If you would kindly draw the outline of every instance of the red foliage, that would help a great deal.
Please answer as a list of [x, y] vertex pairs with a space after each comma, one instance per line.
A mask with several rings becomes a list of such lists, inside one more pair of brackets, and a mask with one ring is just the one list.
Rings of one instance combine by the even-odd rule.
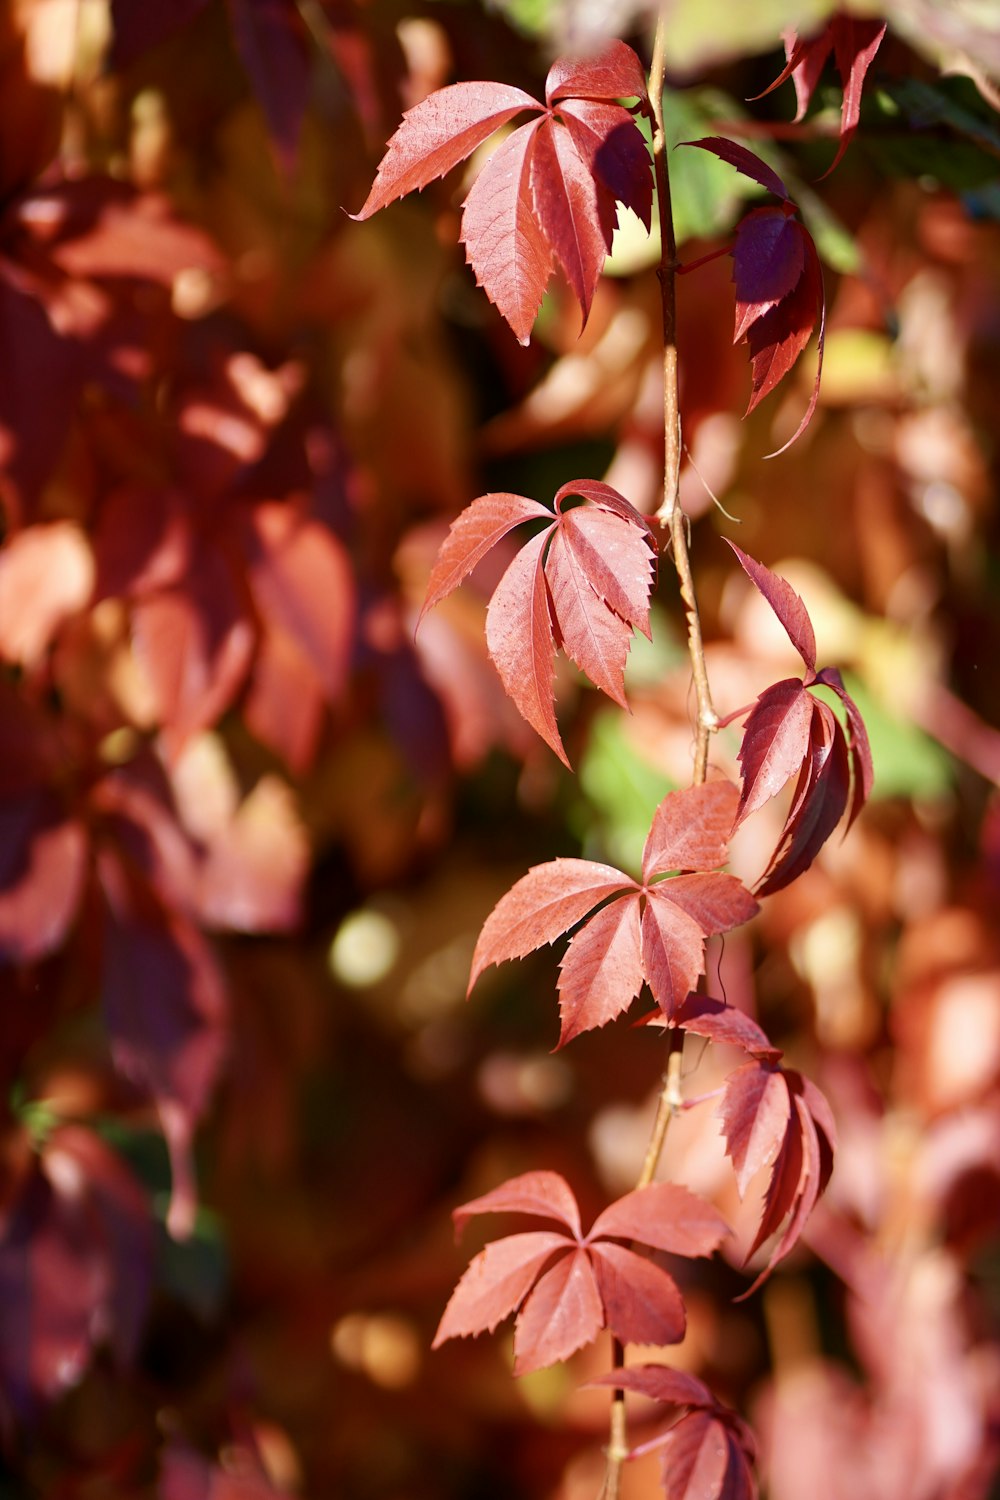
[[613, 867], [586, 860], [559, 859], [532, 869], [500, 901], [486, 921], [476, 945], [469, 982], [469, 991], [485, 968], [526, 954], [556, 939], [597, 906], [599, 910], [577, 929], [560, 964], [560, 1047], [581, 1032], [602, 1026], [629, 1008], [645, 981], [665, 1017], [672, 1019], [704, 970], [705, 937], [734, 929], [754, 916], [758, 906], [735, 877], [717, 871], [727, 856], [727, 838], [737, 799], [735, 787], [719, 781], [669, 794], [658, 809], [645, 844], [641, 884]]
[[621, 97], [647, 98], [644, 74], [635, 53], [622, 42], [612, 42], [598, 57], [574, 63], [558, 60], [549, 71], [545, 106], [517, 88], [486, 82], [458, 83], [436, 92], [409, 111], [389, 143], [372, 190], [356, 218], [364, 220], [394, 200], [443, 176], [504, 125], [529, 108], [542, 116], [508, 134], [480, 170], [464, 204], [461, 237], [476, 278], [523, 344], [527, 344], [555, 258], [580, 305], [586, 325], [596, 285], [613, 238], [616, 200], [631, 208], [649, 229], [653, 188], [648, 155], [630, 112], [614, 101]]
[[[518, 495], [490, 494], [475, 500], [453, 524], [433, 568], [421, 614], [445, 598], [510, 530], [527, 521], [545, 520], [547, 526], [527, 542], [498, 583], [487, 614], [486, 633], [489, 650], [505, 689], [521, 713], [568, 767], [556, 720], [552, 687], [553, 656], [557, 644], [608, 696], [625, 707], [624, 667], [633, 630], [649, 635], [649, 594], [653, 578], [655, 546], [651, 524], [610, 486], [582, 478], [563, 485], [554, 497], [555, 516], [539, 503]], [[566, 508], [564, 502], [582, 495], [590, 505]]]
[[468, 1218], [482, 1212], [515, 1212], [556, 1220], [570, 1232], [534, 1231], [491, 1242], [471, 1262], [452, 1295], [435, 1336], [434, 1347], [453, 1337], [489, 1332], [515, 1310], [514, 1371], [520, 1375], [567, 1358], [607, 1328], [623, 1342], [666, 1344], [680, 1342], [685, 1330], [684, 1305], [675, 1282], [664, 1269], [616, 1240], [636, 1241], [651, 1248], [685, 1256], [710, 1256], [728, 1231], [723, 1221], [710, 1207], [678, 1184], [662, 1183], [633, 1191], [604, 1210], [584, 1236], [576, 1202], [564, 1178], [553, 1172], [535, 1171], [514, 1179], [453, 1211], [459, 1230]]

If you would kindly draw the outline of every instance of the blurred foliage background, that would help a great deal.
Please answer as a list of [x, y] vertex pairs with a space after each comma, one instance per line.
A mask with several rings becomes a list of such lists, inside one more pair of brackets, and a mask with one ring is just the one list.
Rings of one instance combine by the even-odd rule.
[[[626, 717], [561, 665], [557, 699], [573, 778], [516, 717], [484, 652], [483, 615], [502, 557], [413, 629], [433, 555], [456, 511], [491, 488], [549, 499], [567, 478], [602, 477], [650, 513], [663, 480], [656, 248], [624, 224], [582, 339], [573, 299], [554, 281], [526, 351], [476, 290], [456, 243], [462, 171], [361, 226], [352, 223], [401, 111], [448, 81], [491, 77], [538, 92], [556, 49], [611, 33], [649, 49], [650, 6], [430, 0], [9, 0], [0, 17], [0, 754], [0, 1496], [241, 1500], [275, 1495], [385, 1500], [593, 1499], [601, 1487], [608, 1398], [579, 1385], [609, 1362], [603, 1347], [515, 1384], [507, 1333], [428, 1352], [439, 1315], [476, 1239], [454, 1247], [449, 1210], [510, 1174], [542, 1165], [565, 1173], [587, 1212], [635, 1184], [664, 1060], [660, 1034], [620, 1023], [556, 1053], [555, 953], [490, 972], [466, 1003], [468, 964], [482, 919], [529, 864], [574, 852], [633, 866], [657, 801], [690, 779], [691, 701], [677, 590], [663, 568], [652, 643], [633, 647]], [[972, 7], [895, 0], [850, 151], [831, 178], [841, 87], [831, 71], [803, 125], [791, 128], [791, 85], [748, 105], [782, 68], [781, 29], [820, 27], [830, 5], [781, 0], [750, 8], [675, 0], [667, 116], [673, 140], [737, 131], [777, 166], [801, 205], [824, 259], [829, 315], [823, 388], [813, 425], [785, 456], [763, 461], [798, 425], [811, 369], [740, 423], [750, 386], [724, 257], [680, 279], [684, 475], [715, 704], [727, 714], [797, 665], [720, 538], [725, 534], [794, 582], [815, 620], [821, 662], [841, 665], [873, 737], [876, 795], [855, 830], [710, 956], [709, 974], [831, 1097], [841, 1138], [834, 1179], [800, 1250], [753, 1301], [737, 1303], [751, 1211], [737, 1202], [710, 1101], [677, 1119], [663, 1170], [717, 1201], [735, 1235], [717, 1264], [681, 1267], [690, 1334], [671, 1358], [703, 1376], [758, 1427], [763, 1488], [775, 1500], [973, 1500], [994, 1494], [1000, 1427], [1000, 802], [997, 388], [1000, 377], [1000, 42]], [[695, 261], [727, 236], [753, 187], [701, 152], [671, 152], [681, 259]], [[778, 807], [741, 829], [732, 868], [755, 880], [782, 826]], [[709, 1096], [735, 1058], [688, 1046], [685, 1093]], [[626, 1474], [631, 1500], [660, 1493], [652, 1457]], [[713, 742], [713, 765], [735, 776], [736, 726]]]

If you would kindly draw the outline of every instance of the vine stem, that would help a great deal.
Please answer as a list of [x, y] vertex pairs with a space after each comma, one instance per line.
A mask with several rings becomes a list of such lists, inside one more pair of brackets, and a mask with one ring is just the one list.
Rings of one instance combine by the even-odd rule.
[[[689, 555], [687, 519], [680, 503], [679, 484], [682, 441], [679, 405], [676, 323], [676, 279], [679, 267], [673, 222], [663, 105], [666, 29], [662, 13], [656, 27], [649, 82], [650, 115], [653, 128], [652, 155], [657, 192], [661, 253], [657, 274], [661, 290], [663, 352], [665, 460], [663, 502], [656, 516], [668, 532], [671, 551], [687, 616], [688, 648], [697, 705], [693, 784], [706, 781], [710, 735], [718, 726], [708, 680], [700, 618]], [[668, 1033], [668, 1060], [649, 1142], [636, 1186], [641, 1189], [653, 1183], [671, 1121], [681, 1105], [681, 1072], [684, 1032], [675, 1027]], [[620, 1500], [622, 1469], [628, 1454], [624, 1390], [613, 1390], [602, 1500]], [[624, 1346], [616, 1339], [612, 1339], [613, 1368], [624, 1368]]]

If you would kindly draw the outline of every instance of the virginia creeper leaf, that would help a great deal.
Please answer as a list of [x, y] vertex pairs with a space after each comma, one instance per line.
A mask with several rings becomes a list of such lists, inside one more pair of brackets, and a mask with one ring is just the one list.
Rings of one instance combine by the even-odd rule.
[[759, 97], [771, 92], [791, 76], [794, 82], [797, 104], [795, 120], [801, 120], [808, 109], [826, 61], [832, 50], [843, 88], [838, 150], [832, 163], [823, 176], [828, 176], [840, 162], [857, 128], [864, 80], [885, 34], [886, 24], [875, 19], [856, 18], [846, 14], [835, 14], [821, 33], [812, 38], [799, 38], [793, 31], [786, 40], [787, 64], [779, 75]]
[[686, 1312], [680, 1292], [672, 1277], [655, 1263], [626, 1247], [608, 1241], [593, 1246], [591, 1257], [594, 1274], [604, 1308], [606, 1326], [624, 1343], [649, 1343], [665, 1345], [682, 1341], [686, 1330]]
[[761, 1168], [774, 1160], [780, 1150], [791, 1116], [791, 1104], [783, 1071], [753, 1061], [739, 1068], [729, 1075], [719, 1113], [726, 1141], [726, 1149], [733, 1162], [739, 1193], [744, 1195], [751, 1180]]
[[543, 520], [551, 525], [552, 513], [538, 502], [519, 495], [506, 493], [491, 493], [475, 499], [454, 521], [433, 565], [418, 623], [426, 612], [447, 597], [509, 531], [528, 520]]
[[520, 1307], [542, 1269], [557, 1251], [566, 1249], [566, 1237], [553, 1231], [534, 1231], [514, 1235], [490, 1243], [474, 1257], [457, 1285], [439, 1325], [432, 1347], [436, 1348], [449, 1338], [478, 1334], [483, 1331], [493, 1332], [499, 1323]]
[[572, 96], [589, 99], [606, 100], [633, 97], [647, 100], [646, 79], [637, 55], [626, 43], [616, 39], [606, 44], [599, 53], [589, 57], [557, 59], [549, 69], [546, 82], [546, 100], [550, 105], [559, 99]]
[[682, 142], [681, 145], [692, 146], [707, 151], [733, 166], [742, 174], [757, 182], [769, 192], [784, 200], [788, 200], [789, 196], [787, 189], [778, 174], [749, 149], [724, 137], [709, 136], [697, 140]]
[[[627, 1007], [644, 978], [664, 1014], [670, 1018], [703, 972], [705, 938], [743, 923], [758, 910], [755, 901], [736, 878], [710, 870], [660, 879], [659, 857], [669, 866], [680, 856], [689, 864], [720, 864], [726, 855], [722, 827], [730, 824], [736, 800], [735, 788], [713, 783], [670, 794], [654, 817], [655, 842], [648, 841], [644, 885], [610, 866], [583, 860], [558, 860], [534, 868], [501, 899], [485, 923], [474, 952], [469, 990], [487, 965], [522, 956], [559, 936], [609, 898], [618, 898], [600, 912], [572, 938], [560, 972], [561, 1045], [579, 1032], [604, 1023]], [[692, 834], [684, 827], [686, 815], [693, 824], [706, 812], [706, 830]], [[627, 945], [638, 941], [638, 957]], [[639, 901], [645, 904], [637, 923]]]
[[618, 201], [631, 209], [649, 233], [651, 225], [653, 195], [651, 161], [644, 139], [636, 129], [632, 114], [618, 105], [575, 98], [560, 102], [557, 113], [594, 180], [598, 196], [600, 224], [607, 248], [611, 249]]
[[613, 40], [598, 56], [580, 61], [558, 60], [550, 71], [545, 105], [514, 88], [488, 83], [458, 83], [438, 91], [407, 112], [387, 148], [371, 192], [356, 218], [364, 219], [394, 200], [444, 174], [517, 114], [530, 109], [543, 117], [516, 127], [485, 161], [465, 200], [460, 236], [476, 278], [521, 342], [526, 344], [555, 260], [564, 271], [586, 319], [613, 235], [615, 200], [625, 203], [648, 225], [651, 211], [651, 173], [645, 146], [630, 113], [615, 102], [619, 97], [645, 97], [645, 80], [638, 58], [623, 42]]
[[712, 1207], [681, 1184], [660, 1182], [630, 1192], [603, 1211], [593, 1225], [590, 1237], [611, 1236], [637, 1240], [659, 1250], [688, 1257], [708, 1256], [714, 1252], [728, 1232], [726, 1224]]
[[788, 1220], [783, 1233], [759, 1277], [743, 1296], [749, 1296], [796, 1244], [819, 1195], [825, 1190], [831, 1174], [836, 1131], [831, 1111], [822, 1093], [798, 1072], [755, 1060], [729, 1075], [719, 1113], [727, 1145], [736, 1173], [738, 1189], [742, 1197], [755, 1173], [769, 1163], [773, 1163], [760, 1221], [748, 1258]]
[[552, 250], [539, 221], [531, 186], [533, 149], [543, 121], [533, 121], [508, 136], [484, 164], [466, 199], [463, 210], [461, 236], [476, 280], [513, 330], [520, 343], [527, 345], [552, 269]]
[[629, 899], [619, 899], [598, 911], [571, 939], [560, 966], [559, 1001], [561, 1023], [558, 1047], [584, 1031], [603, 1026], [628, 1009], [639, 993], [643, 982], [640, 922], [640, 898], [637, 894]]
[[460, 82], [435, 91], [405, 114], [386, 151], [371, 190], [361, 210], [353, 217], [363, 221], [391, 202], [425, 186], [457, 165], [500, 127], [525, 110], [541, 110], [540, 103], [520, 89], [501, 84], [481, 82]]
[[775, 684], [762, 693], [745, 721], [743, 742], [738, 756], [743, 776], [743, 787], [735, 827], [778, 792], [802, 765], [808, 751], [815, 701], [799, 679], [788, 679]]
[[558, 1173], [542, 1170], [523, 1174], [454, 1210], [452, 1215], [458, 1235], [470, 1217], [486, 1212], [512, 1212], [525, 1213], [555, 1219], [562, 1223], [579, 1239], [582, 1233], [578, 1207], [569, 1186]]
[[552, 687], [554, 644], [548, 593], [543, 567], [543, 554], [549, 538], [546, 532], [531, 539], [514, 558], [496, 588], [487, 611], [485, 640], [506, 692], [526, 720], [569, 768], [555, 717]]
[[801, 227], [789, 214], [789, 204], [752, 209], [740, 222], [733, 249], [733, 278], [736, 290], [736, 319], [733, 340], [736, 344], [745, 336], [751, 324], [793, 292], [805, 270], [805, 242]]
[[738, 1046], [761, 1062], [777, 1062], [783, 1053], [773, 1046], [760, 1026], [742, 1011], [714, 997], [692, 994], [684, 1001], [675, 1014], [675, 1023], [685, 1030], [712, 1040]]
[[712, 870], [723, 864], [728, 856], [728, 842], [736, 811], [737, 793], [731, 782], [719, 779], [695, 786], [683, 792], [669, 793], [657, 807], [645, 845], [643, 857], [644, 878], [649, 879], [654, 872], [668, 870]]
[[[652, 533], [648, 522], [617, 492], [596, 480], [573, 480], [556, 492], [554, 513], [526, 497], [501, 493], [480, 497], [454, 522], [432, 570], [423, 612], [447, 596], [503, 536], [523, 521], [545, 519], [548, 528], [529, 540], [510, 564], [493, 595], [487, 614], [487, 644], [504, 686], [525, 719], [568, 765], [555, 718], [552, 688], [553, 660], [557, 640], [582, 670], [616, 701], [624, 705], [623, 670], [633, 628], [649, 634], [648, 599], [653, 573]], [[577, 495], [593, 503], [564, 509], [564, 500]]]
[[615, 1240], [626, 1239], [684, 1254], [709, 1254], [726, 1230], [714, 1210], [677, 1185], [659, 1184], [634, 1192], [602, 1212], [587, 1236], [581, 1236], [579, 1214], [567, 1183], [555, 1172], [535, 1172], [518, 1177], [454, 1211], [457, 1224], [480, 1211], [523, 1211], [564, 1222], [570, 1233], [540, 1232], [518, 1234], [489, 1244], [475, 1257], [460, 1280], [443, 1315], [434, 1340], [435, 1349], [448, 1338], [492, 1331], [503, 1318], [515, 1311], [515, 1373], [522, 1374], [565, 1359], [607, 1327], [626, 1341], [672, 1343], [682, 1339], [686, 1318], [677, 1285], [665, 1270]]
[[609, 245], [603, 229], [596, 185], [586, 162], [578, 151], [571, 132], [549, 118], [543, 121], [536, 134], [531, 157], [531, 184], [532, 202], [542, 232], [581, 307], [585, 325]]
[[580, 1248], [562, 1256], [556, 1264], [543, 1273], [525, 1302], [515, 1327], [514, 1344], [514, 1374], [521, 1375], [563, 1361], [594, 1338], [607, 1322], [590, 1254]]
[[512, 958], [520, 958], [558, 937], [609, 896], [638, 887], [630, 878], [613, 867], [586, 860], [562, 858], [533, 868], [502, 897], [484, 925], [474, 951], [468, 988], [469, 992], [484, 969]]

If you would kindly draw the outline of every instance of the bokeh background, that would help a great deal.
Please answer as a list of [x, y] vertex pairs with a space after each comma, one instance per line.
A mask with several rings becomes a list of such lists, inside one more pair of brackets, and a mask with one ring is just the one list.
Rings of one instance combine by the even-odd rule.
[[[635, 643], [625, 716], [561, 662], [556, 691], [572, 777], [516, 716], [484, 652], [483, 610], [506, 559], [498, 556], [413, 631], [429, 568], [451, 518], [487, 489], [549, 499], [567, 478], [603, 478], [651, 513], [663, 481], [656, 246], [624, 224], [583, 337], [573, 299], [553, 281], [529, 349], [521, 349], [474, 284], [457, 243], [463, 170], [362, 225], [353, 223], [400, 112], [448, 81], [492, 77], [539, 93], [553, 52], [588, 33], [650, 45], [648, 6], [370, 0], [7, 0], [0, 24], [0, 1497], [69, 1499], [593, 1500], [601, 1487], [608, 1398], [579, 1385], [610, 1362], [603, 1345], [518, 1383], [510, 1377], [510, 1331], [428, 1352], [441, 1309], [486, 1226], [454, 1245], [450, 1209], [516, 1172], [548, 1166], [570, 1179], [587, 1214], [635, 1184], [665, 1057], [661, 1033], [621, 1022], [557, 1052], [556, 952], [490, 972], [466, 1002], [469, 957], [484, 916], [531, 863], [576, 853], [633, 867], [656, 803], [691, 777], [691, 694], [672, 570], [660, 570], [653, 644]], [[750, 373], [732, 334], [730, 263], [725, 256], [680, 279], [686, 504], [716, 706], [727, 714], [799, 664], [720, 539], [725, 535], [793, 581], [815, 620], [821, 662], [841, 666], [873, 739], [876, 791], [857, 827], [709, 957], [709, 985], [748, 1011], [830, 1097], [841, 1134], [835, 1176], [800, 1249], [753, 1300], [737, 1303], [753, 1206], [738, 1202], [710, 1099], [674, 1122], [662, 1170], [715, 1200], [736, 1231], [724, 1256], [681, 1268], [690, 1333], [669, 1359], [700, 1375], [756, 1425], [765, 1493], [784, 1500], [987, 1500], [1000, 1452], [1000, 626], [996, 440], [1000, 367], [1000, 42], [971, 8], [896, 0], [849, 152], [832, 176], [841, 82], [829, 67], [800, 126], [790, 84], [748, 105], [782, 68], [781, 28], [821, 26], [830, 7], [793, 0], [752, 8], [676, 0], [667, 115], [673, 141], [741, 128], [787, 180], [824, 257], [828, 315], [823, 391], [812, 427], [777, 460], [808, 399], [815, 356], [744, 424]], [[722, 244], [755, 189], [702, 152], [673, 151], [671, 170], [683, 261]], [[756, 879], [782, 826], [775, 806], [740, 833], [732, 868]], [[738, 1055], [688, 1044], [685, 1093], [710, 1096]], [[629, 1466], [630, 1500], [660, 1494], [655, 1455]], [[735, 776], [738, 725], [713, 741], [713, 765]], [[635, 1438], [658, 1429], [637, 1405]]]

